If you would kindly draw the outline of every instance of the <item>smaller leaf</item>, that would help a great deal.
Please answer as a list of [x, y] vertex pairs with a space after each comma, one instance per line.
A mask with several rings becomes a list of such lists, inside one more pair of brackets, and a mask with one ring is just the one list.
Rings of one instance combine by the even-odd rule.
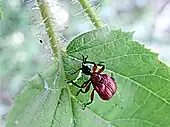
[[48, 85], [57, 91], [50, 91], [44, 90], [44, 88], [42, 80], [37, 76], [32, 80], [27, 83], [25, 87], [21, 92], [16, 98], [15, 104], [8, 116], [8, 120], [6, 124], [7, 127], [35, 127], [42, 126], [44, 127], [49, 126], [53, 123], [52, 122], [54, 116], [55, 110], [57, 110], [56, 106], [59, 101], [59, 97], [61, 92], [61, 87], [62, 86], [58, 85], [60, 80], [60, 75], [59, 75], [57, 70], [56, 69], [56, 65], [52, 66], [43, 74], [46, 78]]

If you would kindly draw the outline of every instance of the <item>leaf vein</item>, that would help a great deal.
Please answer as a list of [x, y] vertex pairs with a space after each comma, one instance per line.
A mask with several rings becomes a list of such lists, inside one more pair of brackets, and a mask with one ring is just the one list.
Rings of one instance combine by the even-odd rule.
[[149, 98], [151, 94], [150, 92], [146, 98], [143, 103], [142, 103], [136, 108], [131, 116], [132, 119], [133, 117], [138, 110], [144, 105], [145, 105]]
[[169, 102], [165, 99], [160, 96], [151, 90], [137, 82], [123, 75], [116, 72], [113, 73], [117, 73], [116, 74], [123, 77], [129, 80], [142, 88], [150, 93], [164, 102], [169, 105], [170, 105], [170, 102]]
[[151, 125], [154, 125], [156, 127], [162, 127], [160, 125], [156, 125], [156, 124], [147, 120], [145, 120], [137, 118], [132, 118], [134, 119], [130, 118], [121, 118], [113, 120], [113, 122], [116, 121], [126, 121], [124, 120], [129, 121], [142, 121], [147, 123]]

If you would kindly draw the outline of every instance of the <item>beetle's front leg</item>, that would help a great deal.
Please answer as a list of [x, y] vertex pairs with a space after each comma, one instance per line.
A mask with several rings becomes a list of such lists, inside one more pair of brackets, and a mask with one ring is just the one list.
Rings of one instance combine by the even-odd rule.
[[99, 74], [104, 71], [105, 67], [105, 65], [101, 64], [104, 62], [101, 62], [97, 64], [94, 62], [88, 61], [84, 61], [84, 64], [93, 64], [93, 68], [92, 69], [94, 73], [97, 69], [97, 66], [101, 66], [102, 68], [101, 67], [97, 73]]
[[81, 68], [80, 68], [74, 72], [71, 73], [72, 76], [74, 74], [81, 70], [83, 69]]
[[99, 74], [103, 72], [105, 68], [105, 65], [101, 64], [104, 62], [100, 62], [100, 63], [96, 65], [103, 67], [99, 69], [97, 73]]

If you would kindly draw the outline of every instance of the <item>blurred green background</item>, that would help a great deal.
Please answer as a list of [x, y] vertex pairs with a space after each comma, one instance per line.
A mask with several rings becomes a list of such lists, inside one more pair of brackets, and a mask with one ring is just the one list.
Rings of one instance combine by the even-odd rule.
[[[5, 126], [5, 121], [9, 110], [14, 103], [14, 98], [24, 86], [25, 82], [49, 66], [53, 60], [51, 50], [49, 44], [50, 39], [47, 35], [44, 25], [41, 18], [38, 5], [36, 0], [0, 0], [0, 15], [3, 11], [3, 18], [0, 22], [0, 91], [0, 126]], [[134, 39], [145, 45], [145, 47], [150, 49], [154, 52], [159, 53], [159, 59], [169, 65], [170, 65], [170, 16], [168, 12], [170, 12], [170, 0], [97, 0], [90, 0], [101, 20], [112, 29], [117, 29], [121, 28], [125, 31], [134, 31]], [[53, 19], [55, 31], [61, 44], [63, 49], [67, 46], [68, 42], [80, 33], [86, 32], [94, 28], [93, 24], [91, 23], [79, 4], [77, 0], [46, 0], [48, 1], [51, 13], [51, 19]], [[40, 44], [39, 39], [44, 42]]]

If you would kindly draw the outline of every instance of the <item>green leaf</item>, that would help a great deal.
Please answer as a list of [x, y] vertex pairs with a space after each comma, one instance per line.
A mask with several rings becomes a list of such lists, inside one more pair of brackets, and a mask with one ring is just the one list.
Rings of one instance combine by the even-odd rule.
[[[128, 32], [123, 32], [119, 30], [108, 31], [107, 27], [91, 31], [78, 36], [71, 41], [62, 57], [63, 66], [65, 74], [63, 74], [62, 70], [56, 65], [51, 66], [43, 75], [43, 76], [51, 86], [50, 87], [55, 87], [56, 91], [49, 91], [43, 90], [43, 87], [41, 79], [37, 77], [29, 82], [25, 88], [16, 99], [16, 103], [9, 115], [7, 127], [45, 127], [49, 126], [74, 127], [87, 127], [91, 126], [96, 127], [106, 127], [110, 126], [117, 127], [168, 127], [170, 124], [169, 117], [170, 119], [170, 70], [166, 65], [159, 61], [156, 54], [151, 52], [143, 46], [132, 40], [132, 33]], [[68, 87], [64, 81], [65, 77], [68, 80], [75, 79], [79, 74], [72, 75], [70, 74], [81, 67], [81, 63], [82, 55], [89, 55], [88, 59], [97, 63], [103, 61], [106, 66], [104, 73], [107, 73], [114, 77], [117, 83], [118, 90], [111, 100], [107, 101], [103, 101], [95, 92], [95, 98], [93, 103], [84, 110], [82, 110], [82, 103], [89, 101], [90, 92], [84, 95], [75, 96], [78, 89], [73, 86]], [[76, 81], [80, 84], [89, 77], [83, 75]], [[52, 85], [55, 80], [55, 86]]]
[[49, 87], [51, 87], [57, 91], [52, 91], [54, 92], [44, 90], [42, 80], [37, 76], [33, 79], [29, 81], [24, 89], [17, 97], [15, 101], [15, 104], [12, 110], [9, 114], [8, 117], [9, 117], [6, 126], [9, 127], [41, 127], [41, 126], [45, 127], [50, 125], [55, 115], [55, 111], [58, 105], [59, 100], [61, 92], [61, 87], [59, 84], [61, 77], [61, 76], [58, 72], [57, 65], [54, 64], [54, 65], [50, 67], [47, 71], [45, 71], [43, 75], [48, 78], [47, 81], [50, 85]]
[[[89, 56], [89, 60], [97, 62], [103, 61], [106, 66], [106, 72], [108, 72], [115, 77], [117, 83], [118, 89], [117, 94], [110, 101], [106, 102], [102, 101], [96, 94], [96, 98], [94, 102], [89, 108], [98, 118], [102, 118], [104, 121], [116, 126], [117, 127], [168, 127], [170, 123], [170, 69], [166, 65], [159, 61], [156, 54], [151, 52], [143, 46], [132, 40], [132, 33], [128, 32], [122, 32], [121, 30], [117, 30], [109, 31], [106, 27], [101, 29], [95, 30], [81, 35], [77, 37], [69, 44], [67, 48], [67, 52], [68, 56], [81, 60], [81, 54]], [[83, 97], [84, 96], [80, 96], [76, 99], [81, 102], [84, 102]], [[79, 126], [83, 126], [80, 123]]]

